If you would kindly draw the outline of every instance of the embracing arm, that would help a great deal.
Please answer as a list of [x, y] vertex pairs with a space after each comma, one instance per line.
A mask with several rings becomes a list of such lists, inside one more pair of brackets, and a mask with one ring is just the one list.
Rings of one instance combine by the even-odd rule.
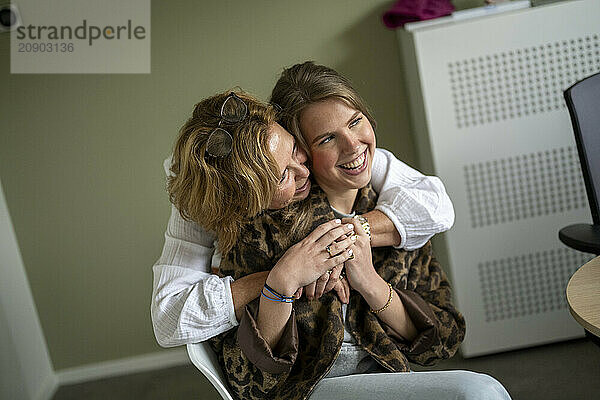
[[214, 239], [214, 235], [204, 230], [195, 223], [183, 219], [173, 205], [165, 237], [162, 254], [153, 267], [153, 290], [151, 306], [151, 315], [156, 339], [161, 346], [168, 347], [203, 341], [238, 325], [235, 311], [243, 309], [246, 303], [257, 297], [267, 274], [254, 274], [236, 282], [230, 277], [223, 278], [210, 273]]
[[452, 203], [440, 179], [433, 176], [426, 176], [400, 161], [389, 151], [377, 148], [375, 152], [372, 171], [372, 187], [379, 194], [377, 206], [375, 210], [365, 215], [369, 221], [373, 236], [372, 247], [392, 245], [409, 250], [413, 250], [421, 247], [435, 234], [448, 230], [454, 224], [454, 212]]
[[[266, 272], [256, 273], [235, 281], [230, 277], [223, 278], [210, 273], [214, 245], [215, 235], [205, 230], [194, 222], [184, 220], [177, 209], [172, 204], [171, 214], [165, 234], [165, 240], [161, 256], [153, 266], [153, 288], [151, 306], [151, 314], [155, 336], [160, 346], [169, 347], [204, 341], [238, 325], [238, 319], [246, 304], [258, 296], [267, 276]], [[170, 158], [165, 163], [165, 171], [169, 174]]]

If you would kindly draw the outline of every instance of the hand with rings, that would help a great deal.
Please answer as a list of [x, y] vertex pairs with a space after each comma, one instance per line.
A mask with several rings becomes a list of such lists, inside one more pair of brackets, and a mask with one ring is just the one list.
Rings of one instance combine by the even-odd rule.
[[[323, 294], [335, 289], [340, 301], [347, 304], [349, 300], [350, 290], [348, 283], [343, 274], [343, 269], [344, 265], [340, 264], [327, 271], [316, 281], [311, 283], [304, 288], [304, 293], [309, 300], [316, 298], [320, 298]], [[326, 250], [330, 257], [334, 257], [337, 256], [334, 249], [338, 248], [335, 242], [326, 246]], [[352, 242], [356, 241], [357, 237], [352, 230], [343, 240], [351, 240]], [[352, 248], [346, 248], [345, 251], [349, 260], [354, 259], [354, 254]]]
[[300, 288], [314, 283], [314, 291], [312, 285], [306, 293], [309, 298], [317, 294], [321, 295], [326, 288], [327, 284], [331, 279], [331, 284], [328, 289], [331, 290], [339, 279], [343, 263], [351, 257], [352, 253], [346, 250], [356, 242], [355, 235], [347, 236], [354, 231], [354, 224], [342, 224], [341, 220], [337, 219], [320, 225], [305, 238], [287, 250], [270, 272], [268, 277], [269, 285], [284, 295], [291, 296]]

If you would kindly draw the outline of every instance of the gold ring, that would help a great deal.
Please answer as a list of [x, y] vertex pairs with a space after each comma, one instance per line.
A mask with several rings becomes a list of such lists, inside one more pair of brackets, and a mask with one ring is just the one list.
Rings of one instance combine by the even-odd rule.
[[326, 248], [325, 248], [328, 253], [330, 257], [334, 257], [334, 256], [331, 252], [331, 245], [327, 245]]
[[349, 260], [351, 260], [355, 258], [354, 254], [352, 249], [348, 249], [347, 251], [349, 256], [348, 259]]

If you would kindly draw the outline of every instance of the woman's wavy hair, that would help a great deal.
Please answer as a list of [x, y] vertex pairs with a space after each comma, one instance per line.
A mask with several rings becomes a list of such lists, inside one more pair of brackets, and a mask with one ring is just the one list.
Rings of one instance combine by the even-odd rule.
[[300, 131], [300, 119], [302, 112], [308, 105], [332, 98], [336, 98], [346, 102], [350, 106], [364, 114], [375, 130], [376, 122], [366, 104], [347, 78], [343, 76], [333, 69], [325, 66], [316, 64], [312, 60], [285, 68], [272, 91], [270, 102], [281, 107], [279, 122], [283, 127], [295, 136], [308, 152], [308, 147]]
[[[325, 66], [316, 64], [311, 60], [285, 68], [272, 91], [270, 100], [271, 104], [276, 104], [280, 109], [278, 115], [278, 123], [294, 136], [300, 145], [302, 145], [310, 156], [309, 148], [301, 133], [300, 126], [300, 118], [303, 110], [309, 105], [332, 98], [336, 98], [345, 102], [351, 107], [363, 113], [375, 129], [376, 122], [366, 104], [347, 78], [343, 76], [333, 69]], [[285, 213], [289, 229], [294, 241], [303, 238], [311, 228], [304, 222], [309, 220], [308, 216], [312, 213], [309, 202], [305, 201], [300, 204], [289, 206], [289, 212]]]
[[260, 102], [252, 96], [240, 90], [234, 93], [247, 105], [247, 116], [239, 123], [222, 125], [233, 137], [231, 152], [223, 157], [213, 157], [206, 153], [207, 140], [210, 134], [219, 125], [221, 118], [221, 108], [232, 91], [221, 93], [201, 101], [195, 105], [192, 115], [180, 130], [174, 148], [171, 169], [172, 175], [168, 178], [167, 187], [170, 200], [178, 209], [184, 219], [194, 221], [206, 229], [216, 232], [220, 250], [224, 255], [232, 248], [238, 237], [242, 224], [269, 207], [279, 181], [279, 168], [268, 148], [268, 129], [275, 121], [275, 110], [271, 105]]

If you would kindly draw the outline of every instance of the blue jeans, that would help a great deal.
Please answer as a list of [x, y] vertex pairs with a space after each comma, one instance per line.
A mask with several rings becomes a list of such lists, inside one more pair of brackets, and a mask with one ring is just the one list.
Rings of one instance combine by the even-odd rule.
[[488, 375], [462, 370], [455, 370], [451, 371], [435, 371], [419, 372], [359, 374], [329, 378], [325, 378], [318, 383], [309, 400], [343, 400], [356, 399], [381, 400], [511, 400], [510, 396], [504, 387], [495, 379]]

